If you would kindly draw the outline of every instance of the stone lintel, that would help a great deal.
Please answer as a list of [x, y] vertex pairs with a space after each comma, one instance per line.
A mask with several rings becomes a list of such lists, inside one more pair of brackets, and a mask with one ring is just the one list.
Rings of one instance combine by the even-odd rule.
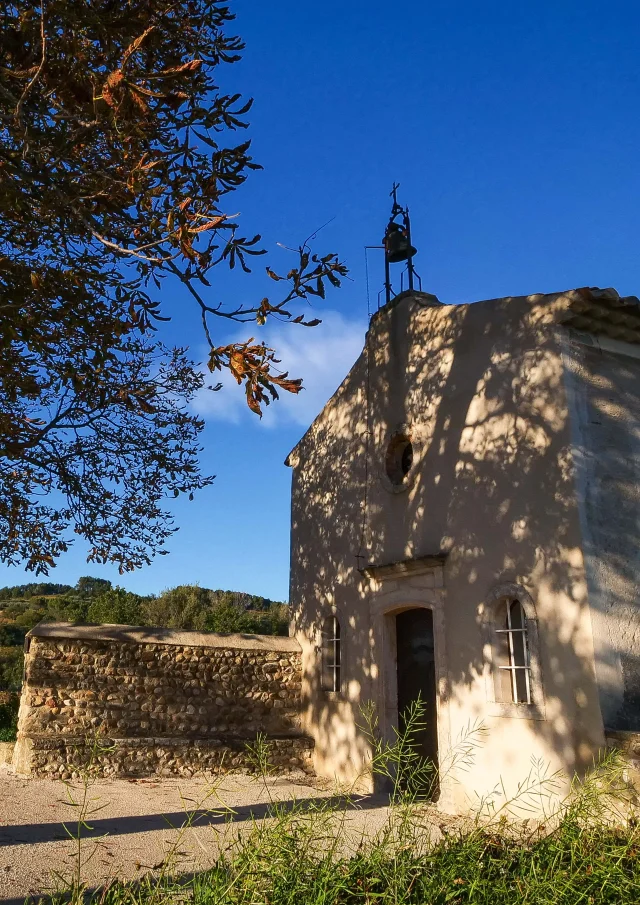
[[422, 556], [386, 564], [370, 564], [359, 570], [364, 576], [381, 581], [407, 576], [420, 575], [443, 567], [447, 554], [441, 553]]

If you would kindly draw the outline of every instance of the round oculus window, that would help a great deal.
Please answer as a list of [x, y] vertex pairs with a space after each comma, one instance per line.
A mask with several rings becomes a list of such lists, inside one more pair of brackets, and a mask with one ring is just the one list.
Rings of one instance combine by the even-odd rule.
[[412, 467], [414, 455], [413, 446], [410, 439], [405, 435], [396, 435], [391, 440], [387, 449], [385, 464], [386, 475], [394, 486], [399, 487], [403, 484]]

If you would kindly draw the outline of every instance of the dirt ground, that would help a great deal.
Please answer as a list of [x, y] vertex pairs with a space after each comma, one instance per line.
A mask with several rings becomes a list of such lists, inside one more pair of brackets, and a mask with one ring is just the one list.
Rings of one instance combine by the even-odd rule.
[[[177, 850], [181, 871], [199, 870], [211, 864], [222, 846], [229, 844], [230, 835], [264, 815], [269, 799], [288, 800], [323, 798], [332, 793], [302, 774], [296, 777], [271, 779], [268, 786], [246, 775], [229, 775], [213, 783], [201, 778], [186, 780], [163, 779], [99, 781], [90, 787], [92, 816], [88, 821], [93, 830], [84, 832], [82, 858], [89, 858], [82, 871], [83, 878], [93, 886], [115, 876], [134, 878], [158, 867], [175, 843], [188, 811], [192, 811], [192, 825], [183, 832]], [[65, 784], [59, 781], [17, 777], [7, 768], [0, 767], [0, 905], [22, 905], [26, 896], [52, 891], [56, 886], [55, 873], [69, 875], [74, 866], [74, 844], [68, 837], [65, 826], [75, 832], [78, 810], [70, 801]], [[388, 813], [383, 797], [366, 797], [348, 813], [350, 825], [355, 833], [374, 833], [384, 822]]]

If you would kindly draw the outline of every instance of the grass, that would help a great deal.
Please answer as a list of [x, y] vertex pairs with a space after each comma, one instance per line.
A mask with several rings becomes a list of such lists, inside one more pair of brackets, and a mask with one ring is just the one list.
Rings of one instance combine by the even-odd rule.
[[[490, 905], [533, 903], [540, 905], [563, 903], [637, 903], [640, 889], [640, 871], [635, 849], [627, 834], [608, 831], [577, 832], [570, 825], [562, 825], [551, 837], [531, 844], [480, 831], [440, 842], [419, 856], [408, 849], [395, 853], [377, 846], [347, 858], [313, 858], [297, 841], [282, 839], [279, 858], [261, 859], [259, 852], [244, 852], [190, 882], [186, 890], [194, 903], [268, 903], [272, 905], [344, 903], [408, 903], [486, 903]], [[146, 902], [157, 892], [151, 887], [141, 890], [137, 901]], [[167, 901], [180, 890], [178, 886], [166, 886]]]
[[[187, 817], [160, 871], [135, 883], [114, 882], [92, 894], [92, 899], [104, 905], [310, 905], [530, 905], [636, 905], [640, 900], [640, 835], [632, 805], [635, 798], [624, 778], [624, 765], [616, 753], [609, 754], [558, 803], [557, 780], [535, 764], [513, 799], [481, 800], [474, 818], [448, 821], [424, 800], [431, 783], [443, 780], [411, 752], [410, 740], [420, 723], [419, 707], [407, 722], [407, 733], [392, 746], [373, 741], [374, 769], [389, 778], [391, 785], [387, 822], [372, 836], [355, 836], [347, 817], [358, 804], [357, 796], [292, 802], [271, 801], [267, 820], [256, 820], [240, 835], [231, 823], [214, 867], [191, 877], [180, 878], [178, 858], [195, 813], [220, 801], [217, 787], [210, 787], [201, 801], [186, 807]], [[73, 904], [87, 899], [82, 879], [80, 833], [69, 832], [77, 851], [78, 870], [62, 890]], [[269, 790], [268, 742], [259, 738], [251, 751], [258, 777]], [[77, 798], [79, 824], [88, 820], [90, 769]], [[480, 731], [476, 726], [459, 742], [467, 760]], [[534, 802], [544, 821], [507, 819], [530, 811]], [[407, 759], [411, 765], [409, 777], [402, 767]]]
[[[385, 833], [350, 855], [340, 855], [340, 834], [328, 839], [319, 829], [328, 829], [325, 813], [292, 817], [274, 807], [271, 815], [275, 825], [266, 830], [256, 825], [232, 854], [221, 857], [212, 869], [182, 882], [171, 872], [158, 882], [150, 877], [140, 884], [115, 884], [99, 894], [103, 905], [156, 905], [189, 901], [197, 905], [361, 905], [455, 905], [464, 903], [554, 905], [638, 904], [640, 896], [639, 838], [636, 828], [596, 826], [590, 828], [568, 815], [550, 834], [534, 840], [485, 827], [449, 835], [421, 850], [409, 845], [393, 845]], [[340, 827], [342, 815], [333, 813], [332, 818]]]

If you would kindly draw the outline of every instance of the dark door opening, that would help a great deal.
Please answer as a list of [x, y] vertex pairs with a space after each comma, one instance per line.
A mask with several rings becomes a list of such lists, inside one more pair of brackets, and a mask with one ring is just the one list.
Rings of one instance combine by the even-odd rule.
[[[396, 615], [397, 677], [398, 724], [401, 734], [406, 728], [405, 718], [412, 703], [420, 699], [423, 709], [423, 724], [411, 738], [420, 756], [429, 760], [437, 767], [438, 759], [435, 658], [433, 623], [433, 611], [425, 608], [415, 608]], [[431, 782], [431, 796], [437, 798], [437, 785]]]

